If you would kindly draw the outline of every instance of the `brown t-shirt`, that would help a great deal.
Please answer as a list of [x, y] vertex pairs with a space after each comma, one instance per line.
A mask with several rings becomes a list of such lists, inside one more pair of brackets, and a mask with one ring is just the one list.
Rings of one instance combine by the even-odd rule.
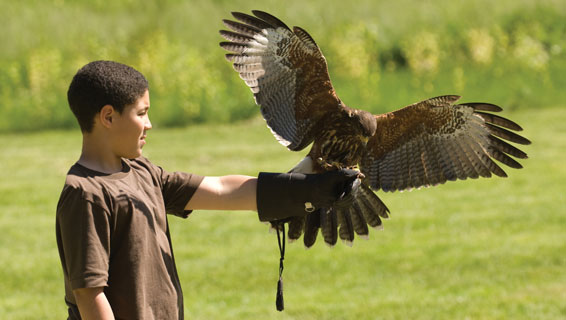
[[79, 288], [102, 287], [117, 319], [183, 319], [183, 297], [175, 265], [166, 213], [186, 218], [189, 214], [184, 208], [204, 177], [179, 172], [169, 173], [144, 158], [132, 160], [124, 160], [122, 173], [106, 174], [91, 170], [79, 164], [73, 165], [67, 175], [65, 184], [57, 207], [56, 224], [57, 243], [64, 273], [65, 299], [69, 309], [70, 319], [80, 318], [72, 290]]

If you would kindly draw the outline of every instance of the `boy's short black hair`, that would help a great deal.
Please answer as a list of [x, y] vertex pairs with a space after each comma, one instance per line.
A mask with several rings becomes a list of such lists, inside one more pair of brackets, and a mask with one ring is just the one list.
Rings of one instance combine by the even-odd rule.
[[93, 61], [82, 67], [75, 75], [69, 87], [67, 94], [69, 105], [79, 123], [80, 127], [83, 132], [91, 132], [94, 124], [94, 116], [106, 105], [112, 105], [114, 109], [121, 113], [123, 112], [125, 106], [135, 103], [145, 92], [148, 88], [148, 83], [146, 79], [140, 72], [129, 66], [113, 61]]

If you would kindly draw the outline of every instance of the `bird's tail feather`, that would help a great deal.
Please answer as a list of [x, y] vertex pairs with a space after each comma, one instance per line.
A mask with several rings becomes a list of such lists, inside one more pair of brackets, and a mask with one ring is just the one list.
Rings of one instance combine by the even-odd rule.
[[325, 243], [332, 247], [336, 244], [338, 236], [338, 225], [336, 212], [331, 208], [327, 208], [329, 209], [323, 208], [325, 209], [321, 209], [321, 220], [320, 222], [321, 230]]
[[[366, 239], [369, 237], [369, 230], [368, 225], [379, 230], [382, 226], [382, 218], [389, 218], [389, 210], [386, 206], [369, 187], [369, 186], [362, 182], [349, 197], [354, 197], [352, 202], [348, 207], [336, 206], [329, 208], [321, 208], [305, 216], [289, 218], [271, 225], [273, 229], [278, 227], [281, 231], [280, 223], [288, 223], [288, 235], [289, 243], [298, 240], [302, 234], [305, 247], [309, 248], [315, 243], [320, 229], [325, 242], [332, 247], [336, 244], [338, 237], [346, 244], [352, 246], [356, 234], [360, 237]], [[289, 172], [294, 172], [311, 173], [315, 172], [313, 166], [313, 160], [308, 155]]]
[[350, 212], [351, 208], [333, 208], [337, 216], [337, 220], [339, 225], [339, 235], [342, 241], [348, 246], [352, 246], [354, 238], [354, 228]]
[[354, 229], [356, 234], [365, 239], [368, 239], [369, 235], [369, 231], [367, 225], [367, 223], [363, 215], [361, 207], [357, 198], [352, 204], [352, 206], [349, 211], [349, 213], [351, 216]]
[[306, 218], [305, 216], [301, 216], [299, 217], [292, 217], [289, 222], [288, 235], [289, 242], [292, 242], [298, 240], [303, 233], [305, 224]]
[[320, 209], [306, 215], [306, 218], [304, 230], [304, 234], [303, 238], [305, 247], [309, 248], [315, 243], [317, 238], [321, 220], [320, 215]]
[[383, 202], [375, 194], [367, 185], [362, 183], [360, 187], [357, 191], [355, 195], [355, 200], [358, 204], [367, 223], [369, 225], [374, 228], [379, 228], [382, 226], [382, 222], [380, 218], [389, 218], [389, 210]]
[[289, 239], [298, 239], [304, 229], [304, 244], [308, 248], [315, 244], [319, 228], [320, 228], [324, 241], [331, 247], [335, 245], [339, 236], [347, 245], [353, 245], [354, 233], [363, 238], [367, 239], [369, 235], [369, 230], [368, 225], [373, 228], [382, 229], [382, 218], [389, 218], [389, 210], [386, 206], [366, 184], [362, 183], [353, 195], [354, 199], [351, 205], [347, 207], [322, 208], [304, 217], [291, 219], [289, 226]]

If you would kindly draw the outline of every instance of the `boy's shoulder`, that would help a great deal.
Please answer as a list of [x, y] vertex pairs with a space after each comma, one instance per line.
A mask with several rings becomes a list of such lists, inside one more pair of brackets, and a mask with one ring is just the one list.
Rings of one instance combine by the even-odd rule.
[[[158, 176], [161, 172], [161, 168], [155, 165], [149, 160], [143, 157], [141, 157], [134, 159], [123, 159], [123, 170], [116, 173], [108, 174], [93, 170], [78, 163], [73, 164], [68, 171], [65, 180], [65, 188], [71, 188], [80, 190], [84, 190], [96, 193], [96, 191], [109, 184], [112, 185], [119, 181], [127, 178], [145, 176], [149, 178], [149, 176], [154, 177]], [[138, 173], [133, 175], [132, 172]]]
[[77, 163], [71, 166], [67, 173], [62, 191], [59, 200], [58, 207], [60, 207], [63, 203], [76, 201], [79, 199], [84, 199], [81, 201], [87, 201], [91, 202], [102, 203], [101, 199], [103, 198], [104, 189], [100, 179], [97, 178], [105, 175], [103, 174], [87, 168]]
[[129, 190], [135, 186], [143, 185], [148, 183], [153, 185], [155, 181], [159, 177], [158, 168], [145, 158], [138, 158], [130, 160], [123, 160], [123, 170], [120, 172], [109, 174], [96, 171], [86, 167], [78, 163], [73, 164], [68, 171], [65, 180], [64, 186], [60, 196], [59, 203], [60, 204], [71, 199], [84, 199], [81, 201], [86, 201], [96, 203], [102, 206], [105, 206], [112, 202], [114, 197], [125, 194], [125, 190]]

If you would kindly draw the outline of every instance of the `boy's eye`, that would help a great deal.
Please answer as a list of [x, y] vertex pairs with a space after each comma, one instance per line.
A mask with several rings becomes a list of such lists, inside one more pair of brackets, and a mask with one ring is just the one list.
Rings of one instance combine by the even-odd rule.
[[144, 116], [148, 114], [149, 108], [150, 107], [144, 107], [146, 108], [139, 109], [137, 115], [140, 116]]

